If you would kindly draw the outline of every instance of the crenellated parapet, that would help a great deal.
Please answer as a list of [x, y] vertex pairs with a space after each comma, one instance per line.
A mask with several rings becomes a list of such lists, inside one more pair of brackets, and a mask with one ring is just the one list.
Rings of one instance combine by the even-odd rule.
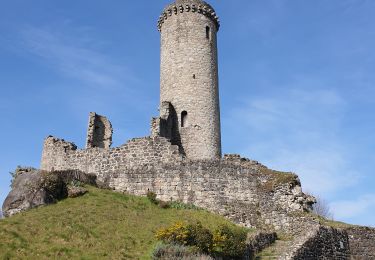
[[212, 6], [207, 3], [203, 1], [197, 0], [177, 0], [176, 2], [171, 4], [166, 7], [160, 16], [158, 22], [158, 30], [161, 31], [161, 29], [164, 23], [167, 19], [173, 15], [177, 15], [181, 14], [185, 12], [189, 12], [201, 14], [211, 19], [215, 22], [217, 30], [219, 30], [220, 24], [220, 20]]

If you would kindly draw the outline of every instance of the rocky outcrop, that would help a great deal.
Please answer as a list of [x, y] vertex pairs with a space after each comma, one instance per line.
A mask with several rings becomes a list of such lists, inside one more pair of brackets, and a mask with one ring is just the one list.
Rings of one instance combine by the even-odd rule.
[[82, 196], [88, 192], [88, 190], [82, 187], [70, 186], [68, 186], [68, 197], [70, 198], [74, 198]]
[[48, 198], [47, 194], [45, 190], [40, 188], [41, 181], [41, 173], [37, 170], [31, 170], [25, 169], [19, 171], [15, 177], [12, 184], [12, 189], [6, 198], [3, 204], [2, 208], [4, 216], [8, 217], [20, 212], [26, 210], [43, 205], [47, 204]]
[[17, 169], [12, 184], [12, 189], [3, 203], [2, 210], [5, 217], [8, 217], [20, 212], [44, 205], [50, 204], [67, 197], [76, 197], [85, 194], [87, 191], [79, 187], [73, 187], [76, 185], [85, 184], [96, 185], [96, 176], [87, 174], [77, 171], [71, 171], [49, 172], [37, 170], [37, 169], [26, 168], [24, 169]]

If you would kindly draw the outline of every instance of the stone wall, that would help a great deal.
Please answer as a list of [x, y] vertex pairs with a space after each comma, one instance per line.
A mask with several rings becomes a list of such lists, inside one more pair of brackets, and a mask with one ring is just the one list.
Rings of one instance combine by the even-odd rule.
[[264, 249], [268, 247], [273, 243], [275, 242], [277, 238], [277, 234], [275, 232], [271, 233], [261, 232], [257, 232], [255, 233], [251, 233], [248, 238], [247, 241], [247, 255], [244, 259], [254, 259], [255, 255]]
[[93, 148], [79, 151], [74, 144], [50, 136], [45, 140], [41, 168], [48, 171], [57, 170], [77, 170], [98, 176], [98, 180], [108, 182], [113, 189], [137, 195], [144, 195], [149, 191], [155, 192], [159, 199], [167, 201], [172, 200], [191, 203], [218, 213], [244, 226], [255, 227], [269, 226], [277, 230], [286, 230], [292, 233], [302, 231], [303, 227], [299, 228], [294, 213], [308, 211], [314, 201], [303, 193], [297, 176], [293, 174], [274, 172], [256, 162], [236, 156], [226, 156], [223, 160], [191, 161], [180, 155], [178, 146], [172, 145], [166, 138], [158, 137], [133, 139], [121, 147], [109, 149]]
[[350, 259], [350, 250], [348, 236], [346, 231], [329, 227], [322, 226], [318, 225], [320, 226], [310, 227], [306, 226], [305, 236], [299, 237], [293, 247], [280, 258], [285, 259], [304, 260], [309, 259], [327, 259], [343, 260]]
[[41, 164], [41, 169], [47, 171], [70, 170], [78, 170], [87, 173], [92, 173], [105, 179], [109, 177], [112, 172], [131, 167], [142, 165], [164, 163], [183, 160], [180, 154], [178, 146], [172, 145], [166, 138], [158, 137], [152, 138], [148, 137], [142, 138], [136, 138], [131, 140], [122, 146], [110, 149], [93, 148], [82, 150], [78, 150], [75, 144], [50, 136], [45, 138]]
[[371, 259], [375, 259], [375, 229], [367, 227], [352, 227], [347, 229], [346, 228], [349, 238], [351, 255], [353, 260]]
[[292, 213], [308, 211], [309, 201], [301, 191], [297, 177], [288, 173], [280, 179], [278, 175], [283, 173], [275, 173], [252, 161], [247, 161], [237, 164], [229, 160], [207, 161], [184, 161], [178, 163], [166, 163], [159, 165], [145, 165], [141, 167], [128, 168], [112, 172], [110, 186], [115, 189], [137, 195], [144, 195], [149, 191], [155, 192], [159, 199], [166, 201], [172, 200], [191, 203], [222, 215], [244, 226], [253, 227], [271, 226], [277, 230], [285, 229], [296, 233], [299, 229], [293, 226], [294, 218]]
[[173, 145], [178, 145], [182, 154], [185, 154], [182, 147], [181, 142], [181, 137], [179, 133], [178, 118], [175, 110], [173, 106], [170, 102], [162, 102], [159, 109], [160, 111], [160, 117], [156, 118], [152, 118], [151, 125], [151, 137], [164, 137], [170, 140]]
[[112, 137], [113, 131], [112, 126], [110, 122], [106, 117], [102, 116], [99, 115], [93, 112], [92, 111], [89, 115], [89, 121], [87, 135], [86, 144], [86, 148], [93, 148], [97, 147], [100, 148], [109, 149], [112, 144]]

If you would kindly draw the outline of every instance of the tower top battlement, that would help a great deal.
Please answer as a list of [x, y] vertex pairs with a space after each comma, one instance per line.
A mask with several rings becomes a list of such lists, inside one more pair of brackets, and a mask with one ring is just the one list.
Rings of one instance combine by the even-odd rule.
[[204, 1], [200, 0], [176, 0], [176, 1], [166, 6], [163, 11], [159, 18], [158, 23], [158, 30], [161, 31], [163, 25], [166, 20], [173, 15], [177, 15], [185, 12], [189, 12], [201, 14], [207, 16], [215, 22], [218, 31], [220, 26], [220, 21], [214, 9], [211, 5]]

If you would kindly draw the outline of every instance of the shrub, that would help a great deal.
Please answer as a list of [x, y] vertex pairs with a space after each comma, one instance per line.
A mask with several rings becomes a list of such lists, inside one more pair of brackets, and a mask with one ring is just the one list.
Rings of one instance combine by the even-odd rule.
[[197, 248], [200, 252], [212, 255], [216, 257], [230, 259], [239, 259], [243, 257], [245, 253], [246, 247], [247, 231], [241, 228], [233, 226], [221, 226], [213, 233], [202, 225], [201, 223], [189, 224], [178, 222], [170, 227], [159, 230], [156, 234], [157, 239], [167, 243], [193, 247]]
[[240, 259], [244, 254], [246, 250], [247, 231], [236, 227], [222, 226], [217, 230], [216, 230], [213, 236], [213, 245], [214, 249], [213, 250], [216, 255], [226, 258], [236, 259]]
[[206, 228], [204, 228], [200, 222], [199, 222], [195, 224], [191, 224], [187, 226], [188, 232], [188, 240], [187, 244], [191, 246], [196, 246], [201, 252], [208, 253], [212, 252], [213, 244], [213, 236], [211, 232]]
[[70, 185], [72, 187], [82, 187], [83, 185], [84, 184], [80, 181], [76, 179], [72, 179], [74, 180], [71, 180]]
[[178, 222], [173, 225], [167, 228], [164, 228], [157, 231], [156, 236], [157, 239], [162, 241], [168, 243], [183, 245], [187, 245], [189, 240], [189, 231], [188, 226], [186, 223], [182, 222]]
[[310, 194], [307, 192], [305, 192], [307, 196], [308, 195], [314, 197], [315, 197], [316, 202], [313, 206], [313, 208], [312, 212], [317, 215], [327, 219], [330, 220], [334, 220], [334, 216], [329, 206], [329, 204], [325, 199], [320, 196], [312, 194]]
[[17, 176], [21, 174], [30, 172], [35, 171], [36, 171], [36, 169], [32, 167], [25, 167], [18, 165], [20, 166], [17, 166], [15, 170], [13, 172], [9, 172], [10, 176], [11, 174], [12, 180], [11, 178], [11, 183], [10, 187], [13, 188], [14, 181], [17, 177]]
[[151, 202], [156, 205], [160, 202], [157, 200], [157, 196], [154, 192], [148, 191], [147, 193], [147, 197], [149, 200]]
[[177, 202], [173, 201], [174, 202], [170, 202], [169, 205], [170, 208], [179, 209], [186, 209], [195, 210], [199, 210], [201, 209], [193, 204], [186, 204], [181, 202]]
[[167, 202], [163, 201], [159, 201], [158, 204], [160, 208], [165, 209], [170, 208], [170, 204]]
[[201, 209], [192, 204], [186, 204], [181, 202], [169, 201], [171, 202], [162, 201], [157, 199], [157, 195], [153, 192], [152, 191], [148, 191], [146, 197], [147, 195], [148, 200], [152, 203], [159, 206], [161, 208], [165, 209], [169, 208], [180, 209], [186, 209], [199, 210]]
[[55, 202], [62, 199], [67, 198], [68, 194], [67, 186], [62, 177], [62, 176], [56, 173], [52, 172], [48, 172], [42, 171], [41, 173], [42, 177], [40, 185], [40, 188], [42, 188], [45, 190], [49, 197], [50, 202]]
[[175, 244], [170, 244], [160, 243], [156, 245], [152, 254], [152, 259], [169, 259], [167, 260], [176, 259], [197, 259], [197, 257], [199, 253], [196, 248]]

